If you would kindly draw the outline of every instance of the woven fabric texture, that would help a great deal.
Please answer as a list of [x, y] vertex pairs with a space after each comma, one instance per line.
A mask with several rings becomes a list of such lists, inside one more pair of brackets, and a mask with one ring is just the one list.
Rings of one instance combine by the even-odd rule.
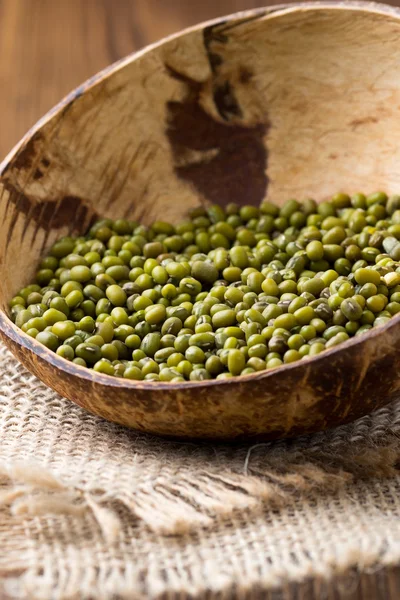
[[252, 598], [261, 593], [310, 578], [323, 581], [350, 571], [374, 569], [400, 563], [400, 401], [341, 429], [293, 440], [264, 444], [232, 446], [171, 442], [133, 432], [94, 417], [50, 390], [29, 373], [0, 344], [0, 597], [36, 600], [103, 600], [147, 598]]

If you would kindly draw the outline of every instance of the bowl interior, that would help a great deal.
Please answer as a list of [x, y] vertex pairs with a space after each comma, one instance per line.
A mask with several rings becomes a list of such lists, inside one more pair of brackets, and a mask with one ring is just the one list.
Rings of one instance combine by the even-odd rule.
[[259, 204], [265, 197], [280, 204], [288, 198], [313, 196], [320, 202], [337, 191], [399, 191], [400, 75], [400, 22], [398, 10], [374, 4], [319, 4], [257, 10], [194, 28], [151, 47], [106, 70], [82, 86], [42, 120], [0, 168], [0, 255], [2, 262], [0, 302], [3, 309], [11, 295], [29, 280], [41, 254], [57, 238], [68, 233], [83, 233], [96, 216], [126, 217], [148, 223], [157, 218], [176, 221], [192, 206], [214, 202], [223, 205], [229, 202]]

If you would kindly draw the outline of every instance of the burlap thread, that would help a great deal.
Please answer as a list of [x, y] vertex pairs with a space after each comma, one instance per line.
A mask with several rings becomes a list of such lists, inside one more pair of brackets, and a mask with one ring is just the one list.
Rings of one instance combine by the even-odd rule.
[[0, 590], [9, 598], [40, 600], [168, 598], [252, 597], [252, 590], [269, 590], [311, 577], [326, 580], [354, 568], [362, 570], [400, 563], [400, 401], [335, 431], [277, 443], [234, 446], [171, 442], [133, 432], [94, 417], [51, 391], [30, 374], [0, 344]]

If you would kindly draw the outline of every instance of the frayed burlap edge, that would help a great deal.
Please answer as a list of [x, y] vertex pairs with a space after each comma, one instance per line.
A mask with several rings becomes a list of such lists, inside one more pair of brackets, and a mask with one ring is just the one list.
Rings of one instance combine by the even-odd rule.
[[383, 566], [400, 564], [400, 403], [395, 403], [358, 422], [332, 431], [289, 441], [233, 447], [171, 442], [141, 435], [97, 419], [58, 396], [25, 371], [0, 344], [1, 383], [0, 388], [0, 598], [39, 600], [195, 599], [206, 598], [264, 598], [266, 590], [283, 589], [295, 582], [323, 582], [346, 574], [353, 569], [355, 573], [378, 572]]
[[[103, 489], [91, 494], [82, 487], [64, 484], [47, 470], [37, 465], [16, 463], [0, 466], [0, 517], [9, 514], [15, 523], [55, 515], [91, 522], [96, 527], [110, 550], [110, 574], [113, 569], [113, 547], [118, 545], [127, 513], [158, 535], [179, 537], [185, 544], [185, 535], [196, 530], [206, 530], [221, 525], [221, 520], [234, 516], [235, 511], [246, 512], [250, 518], [269, 510], [277, 512], [291, 505], [294, 500], [308, 502], [319, 495], [352, 497], [346, 491], [358, 482], [368, 485], [397, 477], [400, 457], [398, 435], [390, 434], [384, 446], [370, 447], [356, 446], [353, 452], [349, 453], [305, 449], [301, 451], [285, 451], [269, 448], [268, 466], [252, 465], [252, 458], [266, 450], [264, 443], [252, 446], [247, 450], [242, 472], [219, 475], [204, 470], [191, 479], [170, 484], [160, 480], [149, 489], [135, 489], [128, 498]], [[288, 584], [312, 581], [315, 598], [321, 599], [324, 582], [344, 580], [357, 589], [362, 574], [378, 573], [384, 567], [398, 564], [400, 557], [400, 540], [396, 547], [366, 549], [352, 545], [331, 564], [299, 565], [297, 570], [282, 564], [269, 569], [267, 574], [257, 582], [249, 577], [237, 584], [228, 577], [210, 576], [203, 589], [186, 589], [181, 583], [151, 572], [129, 584], [114, 573], [104, 588], [96, 581], [73, 594], [54, 594], [53, 589], [43, 589], [43, 576], [27, 566], [16, 571], [15, 567], [0, 568], [0, 586], [6, 594], [2, 599], [27, 598], [31, 600], [142, 600], [150, 598], [177, 600], [221, 597], [242, 600], [266, 597], [267, 591], [287, 589], [282, 598], [294, 598]], [[337, 594], [337, 598], [353, 598], [346, 582]], [[72, 572], [77, 568], [71, 564]]]
[[332, 494], [359, 480], [385, 479], [398, 476], [400, 464], [400, 445], [398, 437], [392, 434], [385, 441], [385, 446], [369, 447], [355, 447], [353, 452], [342, 453], [340, 448], [337, 452], [305, 449], [287, 452], [270, 450], [266, 465], [252, 466], [252, 455], [269, 444], [259, 444], [249, 447], [243, 466], [243, 472], [218, 473], [202, 470], [182, 479], [177, 475], [176, 481], [166, 480], [161, 476], [153, 481], [150, 486], [144, 486], [133, 489], [130, 494], [98, 490], [93, 494], [78, 486], [66, 485], [44, 468], [34, 464], [17, 463], [0, 466], [0, 506], [8, 506], [12, 514], [21, 518], [54, 514], [83, 516], [87, 510], [93, 514], [106, 540], [111, 544], [117, 539], [121, 528], [117, 512], [108, 507], [116, 502], [123, 504], [135, 518], [142, 520], [153, 532], [163, 535], [182, 535], [197, 529], [212, 527], [215, 520], [224, 517], [229, 518], [235, 510], [258, 511], [270, 506], [274, 509], [280, 509], [291, 503], [293, 499], [309, 498], [312, 493]]

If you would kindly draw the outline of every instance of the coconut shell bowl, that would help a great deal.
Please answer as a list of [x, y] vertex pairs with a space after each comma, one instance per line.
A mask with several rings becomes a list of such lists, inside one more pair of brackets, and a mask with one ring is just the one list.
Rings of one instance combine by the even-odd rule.
[[354, 420], [391, 401], [400, 392], [400, 317], [308, 360], [231, 379], [181, 383], [132, 381], [111, 377], [66, 361], [14, 326], [8, 315], [8, 302], [19, 289], [31, 281], [41, 256], [60, 236], [83, 234], [97, 217], [128, 218], [147, 224], [158, 218], [176, 223], [197, 205], [236, 203], [258, 205], [265, 198], [279, 204], [292, 197], [326, 200], [339, 191], [368, 193], [381, 189], [393, 194], [400, 191], [400, 10], [378, 4], [343, 2], [275, 6], [238, 14], [188, 29], [120, 61], [83, 84], [51, 111], [23, 139], [0, 166], [0, 336], [12, 352], [39, 379], [65, 397], [101, 417], [146, 432], [175, 437], [213, 439], [278, 438], [318, 431]]

